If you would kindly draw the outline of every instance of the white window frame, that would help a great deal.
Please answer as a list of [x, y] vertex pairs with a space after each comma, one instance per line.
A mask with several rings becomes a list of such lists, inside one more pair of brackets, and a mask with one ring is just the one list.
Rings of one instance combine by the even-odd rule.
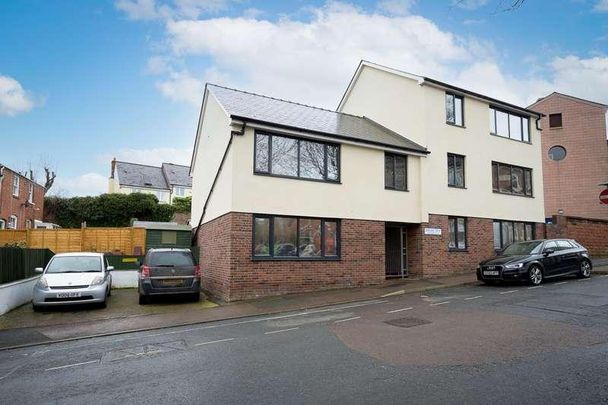
[[6, 221], [4, 219], [0, 219], [0, 230], [2, 229], [6, 229]]
[[17, 197], [19, 196], [20, 188], [20, 179], [18, 175], [14, 174], [13, 180], [13, 184], [12, 191], [13, 196]]
[[[8, 224], [7, 228], [10, 229], [17, 229], [18, 223], [18, 217], [14, 215], [10, 215], [8, 219]], [[15, 222], [14, 223], [14, 224], [11, 223]]]
[[31, 229], [32, 227], [32, 221], [28, 219], [27, 221], [26, 219], [25, 228], [27, 229]]
[[32, 204], [34, 203], [34, 184], [30, 182], [28, 186], [28, 202]]
[[180, 197], [184, 197], [186, 195], [186, 191], [184, 187], [175, 187], [175, 196]]

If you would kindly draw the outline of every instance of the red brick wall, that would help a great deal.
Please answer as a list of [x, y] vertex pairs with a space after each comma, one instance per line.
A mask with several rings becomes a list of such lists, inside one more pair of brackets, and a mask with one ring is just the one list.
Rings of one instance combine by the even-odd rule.
[[384, 255], [384, 221], [341, 220], [341, 259], [334, 261], [253, 261], [251, 255], [252, 231], [252, 214], [232, 212], [203, 225], [199, 234], [199, 244], [201, 248], [201, 266], [203, 273], [203, 288], [225, 300], [239, 300], [263, 296], [379, 284], [385, 280]]
[[[563, 209], [563, 215], [590, 218], [608, 219], [608, 206], [599, 203], [599, 194], [602, 189], [598, 184], [608, 182], [608, 143], [606, 139], [606, 127], [605, 108], [559, 95], [551, 95], [531, 107], [547, 115], [541, 119], [542, 135], [542, 155], [544, 186], [545, 214], [548, 217], [558, 214], [559, 209]], [[548, 159], [548, 150], [554, 145], [562, 145], [568, 152], [564, 160], [558, 162]], [[549, 114], [553, 113], [562, 113], [562, 128], [549, 128]]]
[[593, 220], [573, 217], [559, 216], [553, 216], [553, 224], [547, 226], [547, 238], [563, 238], [574, 239], [588, 249], [591, 257], [608, 257], [608, 221], [600, 220]]
[[30, 180], [20, 175], [20, 180], [19, 197], [13, 196], [12, 187], [14, 177], [19, 175], [5, 167], [4, 176], [0, 186], [0, 218], [4, 220], [8, 223], [9, 216], [13, 215], [17, 216], [18, 220], [17, 229], [25, 229], [26, 220], [31, 220], [33, 226], [34, 220], [42, 220], [43, 215], [44, 197], [44, 188], [34, 182], [34, 205], [27, 203]]

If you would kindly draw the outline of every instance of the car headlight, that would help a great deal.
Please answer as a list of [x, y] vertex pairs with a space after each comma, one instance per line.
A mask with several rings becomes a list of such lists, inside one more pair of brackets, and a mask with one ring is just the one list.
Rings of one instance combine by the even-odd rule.
[[524, 264], [522, 263], [518, 263], [514, 264], [509, 264], [505, 265], [505, 269], [518, 269], [522, 268]]
[[38, 280], [36, 284], [37, 287], [45, 289], [48, 288], [48, 282], [44, 276], [41, 276]]
[[100, 284], [102, 284], [104, 280], [103, 277], [99, 276], [98, 276], [94, 278], [90, 284], [90, 286], [102, 285]]
[[588, 259], [589, 256], [587, 252], [586, 252], [582, 253], [583, 258], [584, 257], [587, 257]]

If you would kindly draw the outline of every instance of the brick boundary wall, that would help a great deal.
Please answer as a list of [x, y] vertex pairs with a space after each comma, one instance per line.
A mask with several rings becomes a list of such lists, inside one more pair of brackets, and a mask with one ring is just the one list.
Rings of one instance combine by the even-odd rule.
[[376, 285], [385, 281], [385, 222], [341, 219], [341, 260], [319, 261], [309, 260], [253, 261], [251, 255], [252, 233], [252, 214], [231, 212], [202, 225], [198, 240], [201, 251], [201, 267], [203, 275], [203, 288], [213, 295], [227, 301], [241, 300], [264, 296], [342, 288]]
[[547, 238], [565, 238], [574, 239], [588, 249], [591, 257], [608, 257], [608, 220], [593, 219], [555, 215], [551, 218], [553, 223], [546, 225]]

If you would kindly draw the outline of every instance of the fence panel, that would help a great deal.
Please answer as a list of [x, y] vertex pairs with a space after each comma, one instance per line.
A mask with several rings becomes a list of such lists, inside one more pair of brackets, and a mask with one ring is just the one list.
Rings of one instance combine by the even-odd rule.
[[27, 243], [27, 230], [0, 230], [0, 246], [3, 246], [7, 244], [16, 242]]
[[36, 274], [34, 270], [37, 267], [45, 267], [53, 256], [53, 252], [47, 249], [27, 249], [7, 247], [0, 247], [0, 284], [16, 281], [34, 276]]

